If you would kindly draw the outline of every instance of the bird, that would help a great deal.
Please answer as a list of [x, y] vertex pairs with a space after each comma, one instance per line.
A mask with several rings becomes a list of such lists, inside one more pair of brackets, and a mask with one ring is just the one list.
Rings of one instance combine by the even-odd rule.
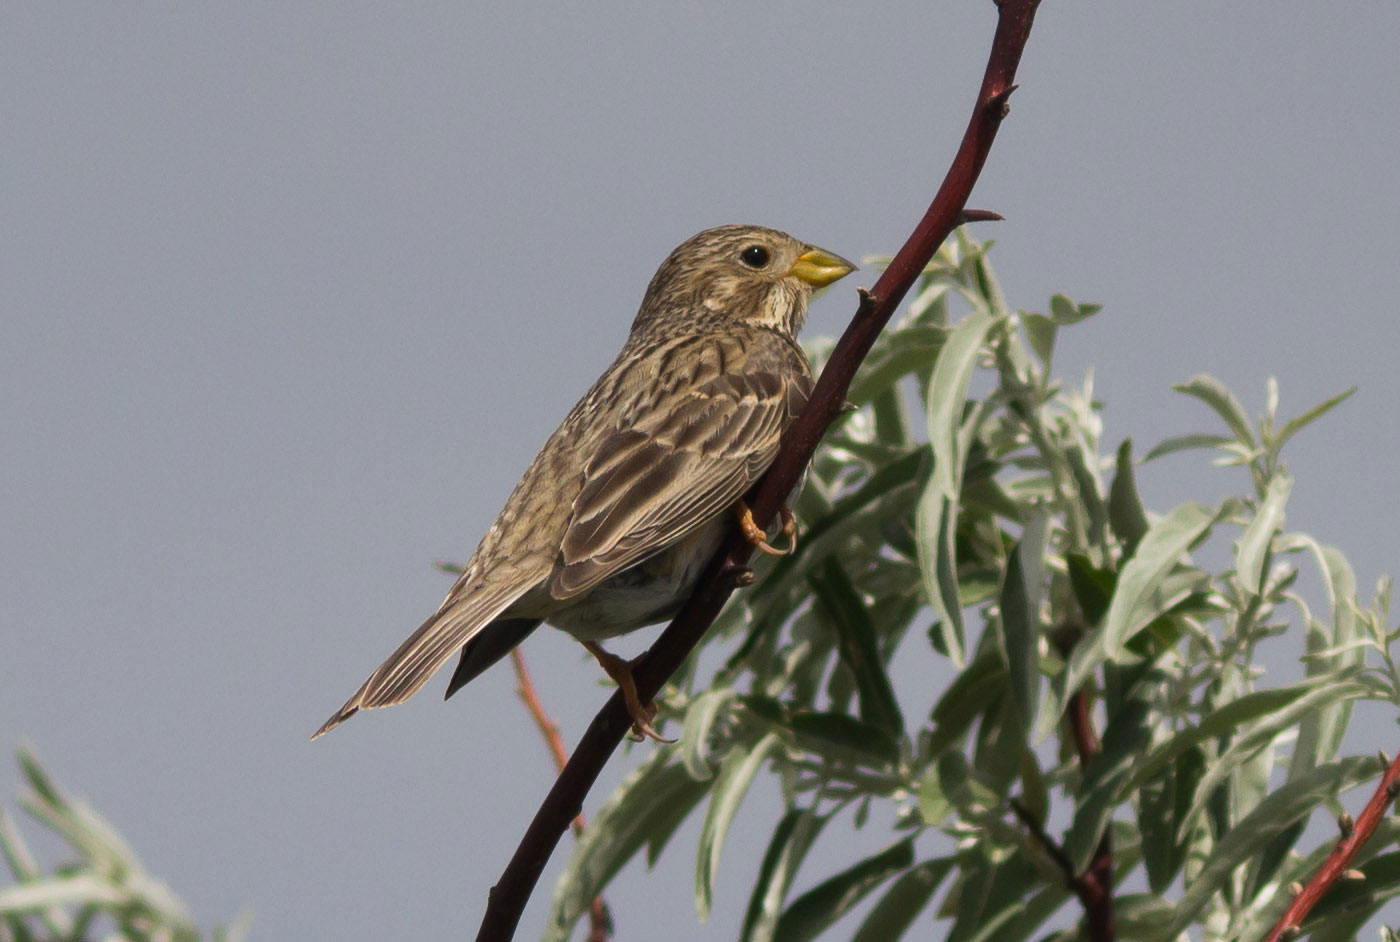
[[[756, 525], [743, 498], [777, 456], [781, 435], [805, 404], [813, 384], [811, 366], [796, 339], [814, 292], [856, 270], [851, 261], [774, 229], [748, 225], [726, 225], [702, 231], [680, 244], [656, 269], [619, 355], [575, 405], [534, 458], [442, 603], [311, 737], [318, 738], [361, 710], [401, 703], [420, 689], [455, 653], [462, 652], [445, 694], [449, 696], [507, 654], [544, 622], [580, 640], [622, 690], [635, 733], [666, 743], [651, 724], [656, 706], [640, 702], [627, 660], [605, 651], [599, 642], [672, 617], [686, 600], [735, 519], [747, 539], [763, 552], [782, 554]], [[784, 532], [793, 539], [792, 516], [783, 509]]]

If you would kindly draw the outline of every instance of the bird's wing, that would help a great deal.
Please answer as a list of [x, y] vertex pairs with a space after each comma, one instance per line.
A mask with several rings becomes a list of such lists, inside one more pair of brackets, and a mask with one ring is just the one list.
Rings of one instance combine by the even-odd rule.
[[345, 704], [313, 735], [314, 739], [328, 732], [362, 708], [375, 708], [402, 702], [418, 690], [446, 660], [518, 598], [542, 580], [544, 573], [535, 567], [523, 566], [518, 568], [496, 567], [487, 575], [477, 573], [470, 567], [454, 586], [441, 607], [396, 649]]
[[604, 442], [585, 469], [584, 480], [562, 543], [562, 564], [550, 582], [550, 594], [558, 600], [574, 597], [679, 539], [733, 504], [757, 480], [776, 455], [781, 433], [806, 398], [808, 380], [786, 380], [776, 372], [754, 372], [723, 374], [705, 382], [679, 401], [636, 417]]

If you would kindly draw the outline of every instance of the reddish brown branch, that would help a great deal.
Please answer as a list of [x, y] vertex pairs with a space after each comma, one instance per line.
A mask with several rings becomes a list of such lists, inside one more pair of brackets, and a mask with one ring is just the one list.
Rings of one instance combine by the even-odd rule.
[[1320, 868], [1296, 896], [1267, 936], [1264, 942], [1285, 942], [1298, 936], [1302, 923], [1308, 914], [1334, 884], [1348, 873], [1357, 853], [1371, 836], [1385, 816], [1388, 808], [1400, 792], [1400, 754], [1386, 766], [1379, 785], [1359, 817], [1353, 821], [1345, 814], [1339, 824], [1342, 835]]
[[[842, 412], [849, 386], [859, 365], [929, 260], [963, 217], [964, 208], [1006, 112], [1006, 101], [1014, 87], [1014, 76], [1030, 32], [1038, 0], [998, 0], [998, 21], [984, 78], [971, 117], [955, 158], [925, 215], [869, 292], [863, 292], [854, 319], [837, 343], [803, 411], [784, 438], [781, 450], [749, 502], [756, 525], [768, 525], [804, 472], [827, 426]], [[519, 917], [554, 847], [631, 723], [619, 691], [595, 717], [522, 838], [513, 857], [490, 894], [477, 942], [502, 942], [513, 937]], [[709, 565], [693, 596], [633, 671], [641, 700], [651, 700], [701, 639], [731, 593], [753, 547], [734, 534]]]
[[[557, 771], [562, 772], [567, 763], [568, 755], [558, 725], [552, 721], [540, 700], [520, 648], [516, 647], [509, 652], [517, 681], [516, 690], [546, 742]], [[589, 909], [590, 929], [586, 942], [609, 942], [613, 926], [611, 914], [602, 896], [598, 894], [592, 901]], [[581, 812], [573, 818], [572, 826], [576, 836], [581, 836], [586, 825], [584, 816]]]
[[[1115, 914], [1113, 894], [1113, 864], [1111, 830], [1106, 826], [1087, 870], [1070, 881], [1070, 885], [1078, 897], [1085, 912], [1086, 925], [1091, 942], [1112, 942], [1115, 938]], [[1100, 751], [1101, 744], [1093, 725], [1090, 697], [1080, 689], [1069, 699], [1068, 714], [1081, 769], [1086, 769], [1092, 757]]]

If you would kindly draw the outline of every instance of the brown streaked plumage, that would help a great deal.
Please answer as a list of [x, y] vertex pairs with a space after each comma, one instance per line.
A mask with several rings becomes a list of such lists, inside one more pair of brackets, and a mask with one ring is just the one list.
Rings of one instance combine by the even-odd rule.
[[[569, 413], [532, 462], [439, 609], [404, 642], [314, 735], [319, 737], [361, 709], [397, 704], [412, 695], [459, 649], [463, 654], [447, 695], [491, 665], [544, 621], [568, 632], [600, 654], [595, 642], [663, 620], [679, 609], [722, 539], [734, 506], [774, 459], [782, 432], [805, 403], [812, 381], [809, 365], [796, 340], [813, 289], [831, 283], [855, 269], [848, 261], [774, 230], [750, 226], [724, 226], [699, 233], [676, 248], [654, 275], [619, 356]], [[633, 692], [628, 703], [640, 728], [655, 735], [638, 710]], [[631, 680], [603, 662], [625, 689]]]

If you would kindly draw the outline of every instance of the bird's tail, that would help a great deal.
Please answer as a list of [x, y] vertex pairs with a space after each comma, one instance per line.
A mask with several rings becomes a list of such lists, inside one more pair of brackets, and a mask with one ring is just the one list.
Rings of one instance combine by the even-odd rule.
[[404, 701], [417, 692], [445, 661], [521, 595], [526, 587], [513, 584], [463, 586], [459, 583], [439, 610], [402, 643], [363, 684], [356, 693], [312, 735], [313, 740], [325, 734], [360, 710], [391, 705]]

